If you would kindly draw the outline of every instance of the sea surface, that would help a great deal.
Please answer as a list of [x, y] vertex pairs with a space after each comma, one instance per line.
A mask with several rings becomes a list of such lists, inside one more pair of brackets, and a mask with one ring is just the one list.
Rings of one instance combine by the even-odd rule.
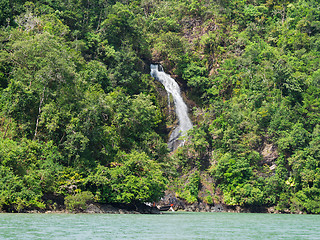
[[0, 239], [113, 239], [320, 239], [320, 215], [300, 215], [266, 214], [228, 213], [201, 213], [172, 212], [159, 215], [123, 214], [7, 214], [0, 214]]

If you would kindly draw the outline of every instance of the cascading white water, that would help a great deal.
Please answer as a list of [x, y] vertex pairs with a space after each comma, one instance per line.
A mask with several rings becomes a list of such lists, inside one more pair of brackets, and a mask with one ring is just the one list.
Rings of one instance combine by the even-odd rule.
[[[171, 94], [175, 107], [176, 114], [179, 122], [177, 127], [173, 130], [169, 138], [168, 147], [172, 150], [174, 150], [184, 142], [179, 142], [178, 138], [185, 135], [188, 130], [192, 128], [192, 123], [188, 115], [188, 110], [187, 106], [183, 100], [180, 92], [180, 88], [176, 81], [169, 75], [164, 72], [161, 65], [157, 65], [151, 64], [150, 69], [151, 67], [151, 76], [162, 83], [168, 94], [168, 98]], [[171, 99], [168, 99], [169, 104]]]

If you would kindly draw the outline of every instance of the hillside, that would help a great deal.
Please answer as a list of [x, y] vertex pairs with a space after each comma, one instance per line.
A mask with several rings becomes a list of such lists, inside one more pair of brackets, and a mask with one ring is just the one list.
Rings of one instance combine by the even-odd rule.
[[[209, 206], [222, 205], [250, 209], [273, 208], [278, 212], [293, 212], [320, 213], [320, 206], [320, 67], [320, 17], [319, 0], [284, 1], [269, 0], [265, 1], [157, 0], [117, 1], [110, 0], [62, 1], [41, 0], [30, 2], [22, 0], [0, 0], [0, 210], [11, 212], [52, 209], [65, 202], [69, 209], [82, 208], [85, 202], [124, 204], [159, 201], [166, 191], [190, 204], [200, 202]], [[166, 97], [161, 86], [150, 75], [150, 63], [162, 63], [165, 70], [178, 80], [185, 93], [192, 111], [193, 126], [185, 145], [171, 154], [167, 148], [168, 133], [174, 121], [167, 108]]]

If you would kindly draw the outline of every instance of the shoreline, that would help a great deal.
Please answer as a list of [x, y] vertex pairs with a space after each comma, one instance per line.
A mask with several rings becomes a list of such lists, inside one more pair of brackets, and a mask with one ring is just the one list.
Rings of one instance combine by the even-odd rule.
[[[144, 204], [140, 204], [135, 206], [131, 205], [118, 205], [94, 203], [89, 203], [85, 209], [76, 209], [73, 211], [66, 209], [64, 205], [56, 209], [40, 209], [26, 210], [19, 212], [12, 212], [0, 211], [0, 213], [20, 213], [43, 214], [162, 214], [166, 212], [171, 212], [170, 210], [166, 211], [161, 211], [156, 207], [151, 207]], [[275, 207], [255, 207], [254, 209], [237, 206], [230, 206], [222, 204], [218, 204], [210, 206], [201, 202], [200, 203], [196, 203], [185, 205], [185, 209], [178, 205], [173, 207], [174, 212], [207, 212], [216, 213], [220, 212], [227, 213], [254, 213], [277, 214], [309, 214], [304, 212], [293, 212], [287, 211], [281, 212], [275, 209]]]

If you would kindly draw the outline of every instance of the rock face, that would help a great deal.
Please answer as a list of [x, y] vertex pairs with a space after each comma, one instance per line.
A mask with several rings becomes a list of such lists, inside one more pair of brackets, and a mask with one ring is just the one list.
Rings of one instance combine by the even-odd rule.
[[188, 133], [186, 132], [193, 127], [191, 120], [188, 115], [188, 108], [182, 97], [180, 87], [178, 83], [168, 74], [164, 72], [161, 65], [151, 64], [150, 67], [150, 75], [155, 79], [159, 81], [164, 87], [167, 92], [168, 96], [168, 101], [169, 105], [168, 108], [170, 108], [170, 98], [174, 99], [173, 100], [176, 115], [178, 119], [178, 124], [170, 133], [168, 144], [168, 148], [172, 151], [185, 142], [178, 139], [182, 136], [184, 136]]
[[248, 213], [276, 213], [275, 209], [271, 207], [259, 206], [248, 207], [238, 206], [232, 206], [221, 203], [208, 204], [205, 202], [200, 200], [194, 203], [189, 203], [184, 200], [177, 197], [175, 195], [173, 192], [166, 192], [165, 196], [157, 203], [158, 206], [169, 205], [173, 204], [173, 209], [176, 211], [180, 210], [188, 212], [225, 212]]
[[279, 156], [277, 149], [277, 148], [273, 143], [269, 144], [265, 142], [262, 147], [260, 153], [261, 154], [263, 159], [263, 163], [269, 165], [269, 167], [271, 171], [275, 170], [276, 166], [275, 161]]
[[[139, 203], [135, 205], [130, 205], [120, 204], [114, 205], [106, 204], [92, 203], [88, 203], [85, 209], [78, 208], [73, 211], [69, 212], [64, 205], [60, 205], [55, 209], [41, 209], [27, 210], [22, 212], [29, 213], [79, 213], [100, 214], [160, 214], [159, 208], [150, 206], [142, 203]], [[1, 210], [0, 213], [2, 213]]]
[[271, 144], [264, 143], [261, 153], [262, 156], [265, 162], [271, 165], [272, 165], [273, 161], [278, 158], [279, 154], [278, 155], [277, 149], [275, 145]]
[[132, 205], [123, 205], [113, 206], [108, 204], [104, 204], [90, 203], [85, 210], [78, 212], [85, 213], [90, 213], [111, 214], [158, 214], [161, 212], [155, 207], [151, 207], [144, 204], [138, 204], [134, 206]]
[[176, 197], [174, 193], [170, 192], [170, 193], [167, 192], [163, 198], [156, 204], [159, 206], [165, 205], [169, 205], [173, 204], [173, 208], [175, 211], [180, 210], [191, 212], [220, 212], [225, 211], [225, 207], [221, 204], [214, 204], [210, 205], [206, 203], [201, 201], [197, 202], [191, 204], [182, 199]]
[[114, 206], [108, 205], [92, 204], [90, 204], [84, 212], [87, 213], [110, 213], [114, 214], [115, 213], [119, 213], [119, 209], [112, 207]]

